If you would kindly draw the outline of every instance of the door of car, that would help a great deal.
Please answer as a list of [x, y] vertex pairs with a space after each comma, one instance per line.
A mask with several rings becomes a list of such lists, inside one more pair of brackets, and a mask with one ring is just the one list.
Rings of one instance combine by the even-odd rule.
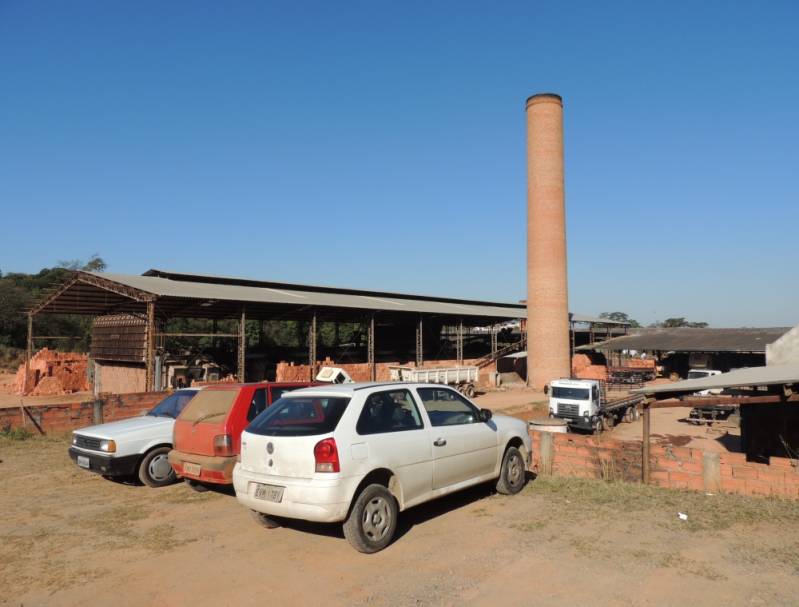
[[433, 448], [433, 489], [440, 489], [478, 477], [492, 473], [496, 467], [498, 442], [496, 428], [493, 423], [480, 421], [479, 409], [456, 391], [445, 387], [425, 387], [415, 389], [425, 408], [431, 424], [431, 437]]

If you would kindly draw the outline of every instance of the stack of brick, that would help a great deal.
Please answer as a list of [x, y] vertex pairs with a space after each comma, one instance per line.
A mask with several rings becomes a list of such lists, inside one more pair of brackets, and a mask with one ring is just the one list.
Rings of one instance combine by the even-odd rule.
[[87, 372], [88, 358], [86, 354], [66, 352], [57, 352], [44, 348], [32, 356], [30, 361], [26, 385], [25, 364], [20, 365], [15, 380], [15, 394], [22, 394], [27, 384], [27, 394], [38, 395], [53, 395], [66, 394], [88, 390], [89, 386]]
[[633, 358], [628, 360], [627, 359], [625, 366], [629, 368], [643, 369], [647, 369], [656, 370], [656, 363], [655, 359], [645, 359]]
[[607, 381], [608, 377], [607, 367], [604, 365], [593, 365], [590, 357], [584, 354], [575, 354], [572, 360], [572, 377], [580, 379], [590, 379], [603, 381]]
[[[668, 488], [767, 496], [771, 495], [799, 499], [799, 469], [795, 460], [773, 457], [766, 463], [747, 462], [744, 453], [712, 453], [693, 448], [652, 444], [650, 451], [650, 482], [654, 485]], [[619, 441], [600, 436], [569, 434], [549, 434], [530, 430], [533, 443], [533, 460], [530, 467], [535, 473], [550, 472], [544, 468], [551, 466], [551, 473], [559, 476], [640, 482], [642, 475], [642, 445], [640, 441]]]
[[[346, 371], [355, 382], [366, 382], [371, 380], [371, 371], [369, 363], [353, 363], [339, 364], [327, 357], [322, 361], [317, 362], [317, 369], [326, 366], [338, 367]], [[307, 381], [310, 374], [309, 365], [299, 364], [288, 362], [279, 362], [276, 368], [276, 381]], [[416, 367], [415, 361], [405, 362], [380, 362], [375, 364], [376, 381], [387, 381], [391, 380], [390, 368], [399, 366], [410, 367]], [[435, 361], [425, 361], [423, 367], [428, 368], [438, 368], [459, 366], [459, 362], [452, 360], [439, 360]], [[495, 363], [491, 366], [480, 369], [478, 376], [478, 383], [487, 382], [491, 372], [496, 370]], [[462, 364], [467, 366], [475, 364], [477, 360], [464, 360]]]

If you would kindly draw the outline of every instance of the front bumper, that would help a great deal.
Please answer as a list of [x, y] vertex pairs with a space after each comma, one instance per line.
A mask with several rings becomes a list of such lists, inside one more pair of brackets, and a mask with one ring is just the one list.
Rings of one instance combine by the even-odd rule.
[[[104, 455], [81, 450], [74, 447], [69, 447], [69, 454], [72, 460], [83, 469], [106, 476], [133, 476], [137, 471], [140, 454], [136, 454], [118, 457], [110, 455]], [[88, 467], [78, 464], [78, 456], [88, 459]]]
[[[356, 477], [328, 479], [300, 479], [270, 476], [244, 470], [238, 465], [234, 468], [233, 479], [236, 496], [239, 502], [248, 508], [269, 515], [318, 522], [341, 522], [347, 517], [351, 500], [359, 481]], [[258, 483], [284, 487], [282, 501], [277, 503], [255, 498], [255, 490]]]
[[[177, 475], [181, 477], [196, 480], [201, 482], [228, 485], [233, 482], [233, 469], [237, 460], [237, 456], [205, 456], [183, 452], [173, 449], [168, 456], [168, 460]], [[193, 464], [200, 467], [200, 474], [194, 474], [187, 470], [186, 464]]]

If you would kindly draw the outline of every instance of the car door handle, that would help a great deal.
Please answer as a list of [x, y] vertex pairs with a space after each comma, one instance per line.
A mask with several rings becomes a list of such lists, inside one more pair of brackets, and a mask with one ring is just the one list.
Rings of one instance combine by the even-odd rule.
[[439, 438], [435, 440], [433, 444], [436, 446], [444, 446], [448, 443], [447, 442], [446, 440], [442, 438]]

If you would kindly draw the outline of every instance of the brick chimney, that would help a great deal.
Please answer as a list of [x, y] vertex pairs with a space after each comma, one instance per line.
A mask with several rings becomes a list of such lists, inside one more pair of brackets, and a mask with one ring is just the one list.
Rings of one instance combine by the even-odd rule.
[[545, 93], [532, 96], [526, 101], [528, 160], [528, 214], [527, 287], [528, 385], [539, 390], [553, 379], [570, 376], [570, 358], [564, 192], [563, 126], [563, 104], [560, 95]]

